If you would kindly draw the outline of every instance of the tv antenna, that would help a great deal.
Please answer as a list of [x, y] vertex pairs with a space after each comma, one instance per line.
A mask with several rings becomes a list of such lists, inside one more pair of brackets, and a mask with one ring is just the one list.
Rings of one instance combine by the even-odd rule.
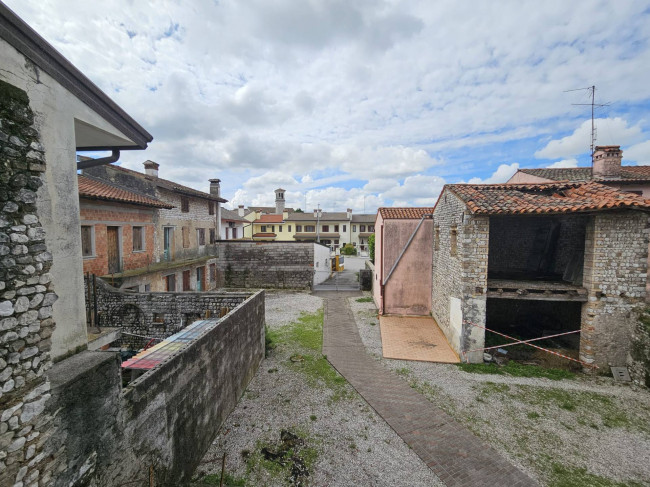
[[610, 106], [611, 104], [610, 102], [599, 104], [595, 104], [595, 95], [596, 87], [597, 86], [593, 85], [589, 87], [569, 90], [565, 90], [565, 92], [583, 91], [587, 91], [591, 96], [591, 103], [574, 103], [571, 105], [578, 106], [591, 106], [591, 143], [590, 148], [592, 157], [593, 157], [597, 135], [595, 124], [594, 116], [595, 106], [600, 108]]

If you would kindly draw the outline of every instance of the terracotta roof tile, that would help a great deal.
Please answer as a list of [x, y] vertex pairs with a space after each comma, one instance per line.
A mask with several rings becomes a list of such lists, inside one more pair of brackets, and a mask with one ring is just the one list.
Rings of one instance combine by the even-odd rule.
[[507, 214], [548, 214], [586, 212], [623, 208], [650, 210], [650, 201], [632, 193], [621, 191], [596, 182], [580, 183], [562, 183], [481, 185], [459, 184], [446, 185], [444, 190], [449, 190], [458, 196], [472, 213], [488, 215]]
[[101, 181], [89, 178], [88, 176], [78, 175], [79, 196], [84, 198], [120, 202], [156, 208], [173, 208], [173, 205], [168, 204], [152, 197], [139, 194], [127, 189]]
[[253, 234], [253, 238], [258, 237], [274, 237], [278, 236], [274, 233], [268, 232], [260, 232]]
[[263, 214], [265, 215], [261, 215], [259, 219], [258, 219], [253, 222], [257, 224], [274, 223], [282, 223], [284, 222], [283, 217], [283, 215], [269, 215]]
[[521, 172], [535, 176], [555, 181], [587, 182], [593, 180], [601, 182], [633, 182], [650, 181], [650, 166], [622, 166], [619, 177], [595, 178], [592, 177], [592, 167], [568, 168], [549, 168], [527, 169], [520, 169]]
[[378, 210], [383, 219], [421, 219], [425, 215], [433, 214], [434, 207], [383, 207]]

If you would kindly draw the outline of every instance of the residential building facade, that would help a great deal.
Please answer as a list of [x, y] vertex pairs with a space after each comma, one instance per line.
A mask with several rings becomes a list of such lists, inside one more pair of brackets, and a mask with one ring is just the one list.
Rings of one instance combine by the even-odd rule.
[[220, 240], [236, 240], [244, 238], [244, 226], [249, 223], [246, 219], [239, 215], [239, 212], [225, 209], [226, 208], [221, 208], [221, 223]]

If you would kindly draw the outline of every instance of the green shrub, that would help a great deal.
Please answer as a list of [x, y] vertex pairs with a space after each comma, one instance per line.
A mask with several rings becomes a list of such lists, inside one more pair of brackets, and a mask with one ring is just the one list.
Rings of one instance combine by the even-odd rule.
[[357, 255], [357, 251], [355, 247], [351, 244], [349, 243], [347, 244], [341, 248], [341, 254], [344, 255], [356, 256]]
[[369, 257], [372, 263], [374, 264], [375, 254], [375, 235], [374, 233], [368, 238], [369, 252]]

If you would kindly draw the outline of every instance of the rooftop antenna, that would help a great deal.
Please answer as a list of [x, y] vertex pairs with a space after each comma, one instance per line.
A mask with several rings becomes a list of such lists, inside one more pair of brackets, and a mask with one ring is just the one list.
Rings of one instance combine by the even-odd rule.
[[611, 103], [609, 102], [602, 104], [595, 104], [595, 95], [596, 87], [597, 86], [593, 85], [589, 87], [569, 90], [565, 90], [565, 92], [583, 91], [587, 91], [591, 96], [591, 103], [575, 103], [571, 105], [578, 106], [591, 106], [591, 142], [590, 149], [593, 160], [593, 155], [595, 150], [595, 146], [597, 135], [594, 116], [595, 107], [605, 107], [610, 106]]

